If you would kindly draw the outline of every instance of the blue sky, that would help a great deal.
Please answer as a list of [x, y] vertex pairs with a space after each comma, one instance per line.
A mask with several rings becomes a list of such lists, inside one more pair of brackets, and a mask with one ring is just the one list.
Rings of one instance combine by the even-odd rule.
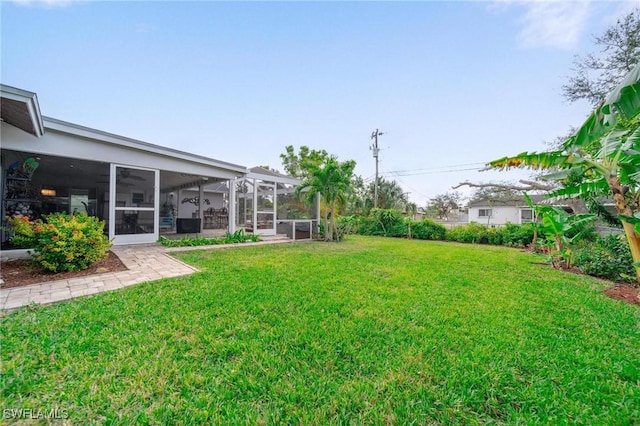
[[266, 165], [282, 170], [279, 154], [289, 145], [324, 149], [344, 160], [357, 160], [356, 173], [371, 180], [375, 171], [370, 135], [377, 128], [385, 134], [379, 139], [381, 175], [398, 181], [419, 205], [466, 179], [478, 182], [513, 180], [528, 176], [530, 172], [477, 172], [481, 164], [505, 155], [545, 148], [543, 143], [566, 133], [570, 126], [579, 126], [590, 111], [587, 102], [568, 103], [561, 97], [561, 87], [568, 77], [574, 56], [594, 52], [593, 39], [638, 2], [542, 2], [486, 1], [464, 2], [159, 2], [147, 1], [130, 2], [32, 1], [0, 2], [2, 31], [1, 82], [37, 93], [43, 115], [247, 166]]

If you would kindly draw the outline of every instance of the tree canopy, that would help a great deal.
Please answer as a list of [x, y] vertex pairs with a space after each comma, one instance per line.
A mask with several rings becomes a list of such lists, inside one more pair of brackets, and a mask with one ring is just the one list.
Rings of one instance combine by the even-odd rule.
[[574, 60], [574, 73], [562, 87], [563, 96], [571, 102], [585, 99], [594, 107], [600, 104], [604, 99], [640, 61], [640, 9], [635, 9], [610, 26], [602, 35], [593, 37], [595, 44], [601, 49], [599, 53], [591, 53], [584, 56], [576, 56]]
[[325, 237], [325, 241], [335, 241], [337, 236], [335, 232], [335, 219], [337, 212], [337, 204], [344, 202], [350, 190], [353, 173], [356, 163], [352, 160], [343, 162], [339, 162], [335, 156], [331, 155], [324, 158], [322, 162], [318, 163], [316, 158], [310, 158], [301, 162], [300, 167], [305, 171], [303, 181], [297, 189], [299, 193], [308, 188], [307, 197], [315, 197], [316, 192], [320, 194], [325, 204], [323, 211], [323, 222]]
[[285, 153], [281, 154], [280, 155], [285, 172], [290, 176], [303, 179], [308, 176], [310, 164], [317, 166], [323, 163], [326, 159], [330, 157], [326, 150], [320, 150], [310, 149], [308, 146], [304, 145], [299, 148], [298, 153], [295, 152], [295, 148], [291, 145], [285, 147]]

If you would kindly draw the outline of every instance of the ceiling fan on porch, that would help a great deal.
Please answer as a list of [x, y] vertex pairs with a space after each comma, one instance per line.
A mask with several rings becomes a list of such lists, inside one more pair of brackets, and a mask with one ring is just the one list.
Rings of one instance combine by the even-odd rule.
[[147, 180], [143, 177], [137, 175], [131, 174], [130, 170], [126, 168], [119, 168], [119, 176], [123, 179], [131, 179], [139, 181], [144, 181]]
[[[137, 175], [131, 174], [130, 170], [125, 168], [119, 168], [119, 172], [116, 178], [116, 183], [120, 185], [129, 186], [133, 186], [133, 184], [131, 183], [124, 182], [124, 180], [128, 180], [145, 181], [145, 178]], [[102, 174], [99, 176], [107, 177], [111, 176], [108, 174]], [[107, 181], [102, 183], [108, 183]]]

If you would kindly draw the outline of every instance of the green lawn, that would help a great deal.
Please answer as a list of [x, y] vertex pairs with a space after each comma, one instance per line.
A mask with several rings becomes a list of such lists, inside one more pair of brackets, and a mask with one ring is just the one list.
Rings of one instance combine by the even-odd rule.
[[640, 420], [640, 309], [606, 297], [600, 292], [607, 284], [592, 278], [559, 272], [536, 263], [543, 259], [514, 249], [435, 242], [353, 237], [342, 243], [308, 243], [180, 253], [180, 258], [205, 271], [188, 277], [143, 284], [120, 291], [39, 308], [21, 309], [2, 318], [2, 405], [4, 409], [65, 409], [73, 423], [146, 424], [409, 424], [637, 424]]

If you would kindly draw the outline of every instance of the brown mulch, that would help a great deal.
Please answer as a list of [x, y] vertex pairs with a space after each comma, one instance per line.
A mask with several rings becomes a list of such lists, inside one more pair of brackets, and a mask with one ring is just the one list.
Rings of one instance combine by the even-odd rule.
[[10, 288], [23, 286], [31, 284], [62, 280], [108, 272], [116, 272], [128, 270], [122, 262], [114, 253], [109, 252], [108, 257], [94, 264], [86, 270], [55, 273], [41, 269], [33, 265], [31, 261], [26, 259], [3, 261], [0, 266], [0, 275], [4, 281], [0, 286], [2, 288]]
[[605, 294], [609, 297], [627, 302], [627, 303], [640, 306], [640, 289], [635, 288], [630, 285], [618, 283], [615, 286], [604, 291]]

